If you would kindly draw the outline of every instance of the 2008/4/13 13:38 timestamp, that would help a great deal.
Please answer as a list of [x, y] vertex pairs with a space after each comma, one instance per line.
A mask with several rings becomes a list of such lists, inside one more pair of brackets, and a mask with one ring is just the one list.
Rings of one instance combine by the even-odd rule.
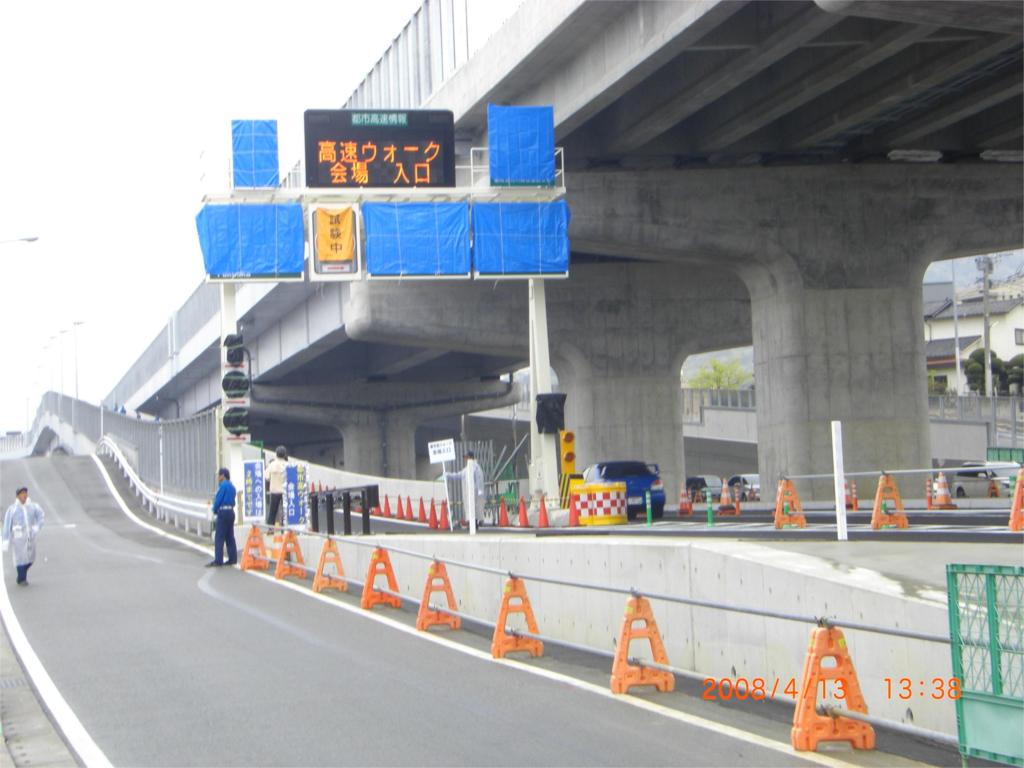
[[935, 677], [929, 681], [921, 680], [915, 681], [911, 678], [904, 677], [896, 679], [886, 677], [882, 679], [886, 686], [886, 696], [889, 700], [895, 697], [904, 700], [928, 697], [936, 700], [947, 699], [955, 700], [961, 697], [961, 681], [956, 677], [946, 678]]

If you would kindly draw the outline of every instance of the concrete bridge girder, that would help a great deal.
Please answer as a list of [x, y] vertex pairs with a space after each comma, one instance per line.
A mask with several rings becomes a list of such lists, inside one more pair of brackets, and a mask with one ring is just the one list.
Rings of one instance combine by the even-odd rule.
[[1024, 178], [1020, 165], [894, 166], [896, 165], [630, 173], [579, 173], [570, 177], [573, 243], [598, 242], [622, 254], [675, 249], [688, 260], [709, 253], [717, 265], [733, 270], [749, 289], [755, 356], [760, 472], [769, 484], [782, 474], [820, 473], [831, 469], [829, 420], [843, 420], [847, 468], [921, 467], [930, 465], [920, 284], [925, 267], [933, 260], [1020, 247], [1024, 239]]
[[[732, 273], [706, 265], [702, 267], [629, 262], [574, 265], [569, 280], [549, 280], [546, 293], [552, 366], [558, 374], [561, 390], [567, 393], [566, 424], [577, 433], [579, 467], [600, 460], [632, 458], [659, 463], [671, 495], [685, 477], [681, 416], [680, 367], [688, 354], [750, 343], [750, 307], [746, 287]], [[499, 281], [489, 286], [477, 283], [376, 283], [353, 291], [358, 296], [360, 325], [353, 335], [383, 343], [409, 345], [427, 343], [460, 348], [498, 349], [527, 361], [527, 287], [520, 281]], [[444, 321], [430, 324], [441, 313]]]
[[279, 418], [290, 422], [332, 426], [339, 432], [343, 443], [344, 466], [347, 471], [395, 477], [416, 477], [415, 431], [420, 424], [431, 419], [461, 414], [469, 410], [484, 410], [512, 405], [522, 397], [518, 387], [500, 382], [452, 382], [404, 384], [391, 382], [374, 382], [343, 385], [305, 386], [255, 385], [253, 411], [258, 416]]

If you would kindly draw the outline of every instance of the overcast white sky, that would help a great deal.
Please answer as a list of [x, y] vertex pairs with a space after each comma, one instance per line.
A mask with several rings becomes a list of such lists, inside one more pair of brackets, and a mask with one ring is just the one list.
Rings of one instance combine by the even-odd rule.
[[[0, 341], [0, 432], [23, 429], [43, 390], [60, 386], [59, 340], [64, 342], [64, 392], [74, 394], [73, 322], [84, 322], [78, 329], [79, 392], [82, 399], [99, 403], [204, 277], [194, 222], [203, 192], [226, 191], [231, 118], [278, 119], [283, 173], [301, 156], [303, 110], [340, 107], [420, 5], [420, 0], [296, 0], [287, 3], [262, 0], [179, 0], [175, 3], [15, 0], [0, 3], [0, 72], [4, 72], [0, 123], [0, 240], [35, 235], [36, 243], [0, 243], [4, 320]], [[470, 20], [502, 4], [501, 19], [518, 4], [470, 0]], [[215, 167], [201, 177], [212, 156]]]

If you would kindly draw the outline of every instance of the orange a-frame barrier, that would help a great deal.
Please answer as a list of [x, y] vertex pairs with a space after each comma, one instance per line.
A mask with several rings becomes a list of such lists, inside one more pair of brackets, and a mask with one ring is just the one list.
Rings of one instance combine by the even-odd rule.
[[[344, 571], [335, 540], [329, 538], [324, 541], [313, 582], [312, 590], [318, 593], [328, 589], [333, 589], [343, 592], [348, 592], [348, 584], [344, 578]], [[336, 577], [325, 574], [325, 567], [329, 564], [334, 564], [336, 571]]]
[[[294, 576], [300, 578], [306, 578], [306, 571], [304, 567], [304, 560], [295, 531], [289, 530], [285, 532], [283, 542], [278, 555], [274, 578], [281, 579], [287, 576]], [[294, 561], [289, 560], [290, 555], [295, 557]]]
[[398, 587], [388, 552], [378, 547], [372, 553], [361, 598], [361, 607], [365, 609], [372, 609], [375, 605], [384, 604], [396, 608], [401, 608], [401, 599], [393, 594], [388, 594], [376, 588], [375, 583], [377, 576], [382, 575], [386, 577], [387, 587], [390, 592], [397, 593]]
[[525, 637], [517, 634], [511, 634], [506, 631], [507, 616], [512, 613], [523, 614], [527, 625], [527, 631], [532, 634], [539, 634], [539, 632], [523, 580], [511, 576], [506, 583], [492, 641], [491, 651], [494, 658], [504, 658], [508, 652], [527, 652], [536, 657], [543, 655], [543, 642], [537, 639]]
[[244, 544], [240, 564], [240, 570], [267, 570], [271, 566], [264, 542], [262, 533], [257, 525], [253, 525]]
[[[652, 685], [662, 692], [671, 692], [674, 688], [674, 674], [665, 670], [660, 670], [629, 663], [629, 654], [630, 642], [635, 639], [647, 639], [650, 644], [654, 662], [663, 665], [668, 665], [669, 661], [648, 600], [638, 595], [628, 599], [613, 664], [610, 685], [612, 692], [618, 694], [627, 693], [631, 687]], [[633, 625], [638, 621], [642, 621], [644, 626], [637, 628]]]
[[[803, 513], [802, 505], [792, 480], [783, 478], [779, 483], [774, 514], [774, 528], [780, 529], [788, 525], [794, 525], [802, 528], [806, 527], [806, 519]], [[785, 514], [787, 503], [789, 507], [789, 515]]]
[[[880, 477], [873, 508], [871, 522], [872, 530], [878, 530], [884, 527], [908, 528], [909, 524], [897, 484], [891, 475], [883, 474]], [[891, 513], [882, 511], [882, 502], [892, 502], [896, 511]]]
[[452, 629], [459, 629], [461, 625], [461, 618], [438, 610], [433, 610], [429, 607], [431, 596], [437, 592], [443, 593], [447, 600], [448, 609], [455, 610], [456, 604], [448, 575], [444, 564], [435, 560], [430, 566], [416, 622], [416, 629], [423, 631], [436, 625], [446, 626]]
[[[842, 631], [833, 627], [818, 627], [813, 630], [805, 662], [791, 733], [791, 743], [795, 750], [814, 751], [821, 741], [849, 741], [855, 749], [873, 749], [875, 745], [875, 732], [869, 724], [848, 718], [818, 714], [816, 707], [818, 695], [828, 688], [837, 693], [842, 690], [842, 705], [851, 711], [867, 714], [867, 709], [853, 664]], [[834, 662], [834, 666], [824, 667], [822, 661], [827, 658]]]

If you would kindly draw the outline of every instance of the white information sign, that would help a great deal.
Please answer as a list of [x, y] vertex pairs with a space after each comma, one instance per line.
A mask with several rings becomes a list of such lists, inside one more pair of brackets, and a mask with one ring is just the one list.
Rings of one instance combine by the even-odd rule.
[[428, 451], [431, 464], [441, 463], [456, 460], [455, 444], [453, 439], [428, 442]]

